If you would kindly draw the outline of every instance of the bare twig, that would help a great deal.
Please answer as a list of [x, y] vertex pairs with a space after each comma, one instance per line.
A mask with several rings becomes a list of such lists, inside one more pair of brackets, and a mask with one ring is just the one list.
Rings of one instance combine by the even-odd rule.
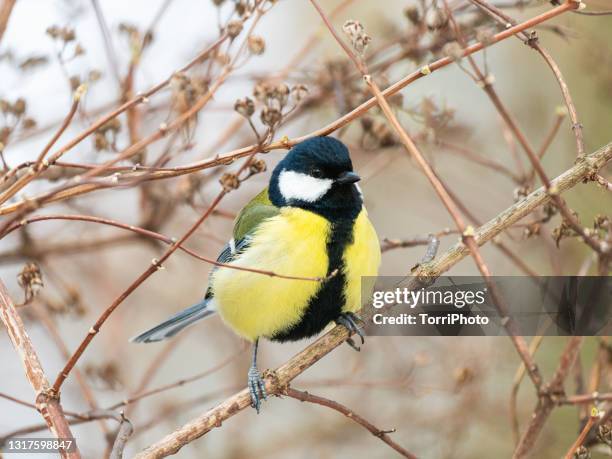
[[284, 392], [284, 394], [290, 397], [294, 398], [303, 402], [307, 402], [316, 404], [330, 408], [342, 414], [351, 420], [357, 423], [367, 430], [373, 435], [391, 447], [403, 457], [411, 459], [416, 459], [415, 455], [411, 453], [391, 439], [388, 434], [395, 432], [395, 429], [389, 430], [381, 430], [361, 416], [345, 406], [333, 400], [311, 394], [309, 392], [296, 390], [288, 386]]
[[574, 456], [574, 452], [580, 448], [584, 442], [587, 436], [593, 427], [599, 419], [598, 410], [594, 408], [585, 425], [578, 437], [569, 449], [565, 456], [565, 459], [572, 459]]

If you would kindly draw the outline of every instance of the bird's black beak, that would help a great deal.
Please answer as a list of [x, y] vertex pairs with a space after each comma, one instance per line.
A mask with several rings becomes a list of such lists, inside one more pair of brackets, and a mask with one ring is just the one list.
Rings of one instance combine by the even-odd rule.
[[336, 179], [336, 183], [341, 184], [350, 184], [358, 182], [361, 178], [359, 175], [351, 171], [346, 171], [348, 172], [344, 172]]

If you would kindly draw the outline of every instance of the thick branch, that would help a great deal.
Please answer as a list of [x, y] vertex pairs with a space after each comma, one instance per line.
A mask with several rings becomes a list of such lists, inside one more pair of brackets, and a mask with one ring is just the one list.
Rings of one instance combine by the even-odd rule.
[[17, 0], [2, 0], [2, 4], [0, 6], [0, 43], [3, 36], [7, 26], [12, 10]]
[[[57, 438], [73, 439], [70, 428], [58, 399], [52, 396], [49, 384], [37, 354], [25, 329], [23, 323], [3, 282], [0, 279], [0, 318], [6, 327], [12, 343], [18, 353], [24, 367], [28, 379], [36, 394], [36, 407], [43, 417], [53, 436]], [[79, 452], [76, 448], [73, 452], [61, 451], [62, 457], [68, 459], [77, 459], [81, 457]]]

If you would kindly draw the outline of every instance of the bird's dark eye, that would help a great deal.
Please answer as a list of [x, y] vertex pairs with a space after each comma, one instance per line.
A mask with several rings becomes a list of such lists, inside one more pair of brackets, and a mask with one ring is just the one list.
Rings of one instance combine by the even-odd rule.
[[310, 173], [311, 176], [317, 178], [321, 178], [324, 176], [322, 170], [318, 168], [313, 168]]

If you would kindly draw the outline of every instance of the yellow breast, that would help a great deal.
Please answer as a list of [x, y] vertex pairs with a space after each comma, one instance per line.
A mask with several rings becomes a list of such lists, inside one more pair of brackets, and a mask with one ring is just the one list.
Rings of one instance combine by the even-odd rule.
[[[368, 276], [372, 277], [377, 276], [381, 260], [381, 254], [379, 240], [375, 230], [368, 217], [367, 211], [363, 208], [356, 220], [354, 225], [353, 242], [345, 250], [344, 255], [344, 259], [346, 282], [345, 292], [346, 302], [343, 308], [344, 312], [356, 312], [361, 309], [362, 277]], [[364, 294], [369, 297], [375, 282], [368, 282], [369, 285], [364, 285]]]
[[[291, 280], [227, 268], [220, 268], [213, 275], [211, 283], [216, 305], [223, 320], [237, 333], [247, 339], [253, 340], [261, 336], [270, 336], [299, 322], [308, 304], [309, 299], [315, 295], [320, 286], [320, 282], [304, 280]], [[234, 265], [270, 271], [284, 275], [313, 278], [326, 276], [328, 267], [326, 243], [330, 228], [329, 221], [311, 212], [295, 208], [284, 208], [279, 215], [263, 222], [254, 233], [249, 248], [232, 263]]]

